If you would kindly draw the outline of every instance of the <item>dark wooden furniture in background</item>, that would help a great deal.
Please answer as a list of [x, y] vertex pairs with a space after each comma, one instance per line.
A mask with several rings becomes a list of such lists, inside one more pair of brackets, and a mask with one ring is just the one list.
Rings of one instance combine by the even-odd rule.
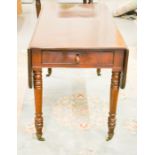
[[128, 57], [128, 50], [119, 32], [113, 23], [111, 16], [107, 8], [104, 4], [66, 4], [58, 4], [49, 2], [44, 4], [41, 10], [39, 17], [28, 51], [29, 79], [29, 87], [32, 88], [32, 74], [33, 76], [33, 81], [35, 100], [35, 120], [36, 134], [39, 140], [43, 140], [42, 135], [43, 122], [42, 111], [42, 68], [64, 67], [67, 68], [111, 68], [112, 70], [111, 86], [110, 95], [110, 106], [108, 122], [108, 126], [109, 128], [107, 140], [112, 139], [116, 122], [116, 112], [119, 87], [125, 88]]

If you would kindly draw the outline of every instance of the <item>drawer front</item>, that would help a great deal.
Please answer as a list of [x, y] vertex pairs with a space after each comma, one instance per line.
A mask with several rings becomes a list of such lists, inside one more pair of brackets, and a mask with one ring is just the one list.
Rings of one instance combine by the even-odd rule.
[[43, 51], [42, 56], [42, 64], [45, 66], [58, 66], [63, 67], [67, 66], [72, 67], [70, 66], [77, 67], [87, 67], [104, 66], [112, 66], [113, 64], [113, 52], [61, 52], [47, 51]]

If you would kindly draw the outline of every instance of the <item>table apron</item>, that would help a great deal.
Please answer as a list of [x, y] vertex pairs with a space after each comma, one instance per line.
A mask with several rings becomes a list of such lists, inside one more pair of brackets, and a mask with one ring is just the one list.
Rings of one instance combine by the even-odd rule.
[[69, 68], [111, 68], [115, 71], [121, 71], [123, 68], [124, 56], [124, 52], [120, 51], [110, 52], [112, 51], [96, 52], [71, 52], [63, 51], [65, 52], [51, 51], [44, 51], [36, 50], [32, 52], [32, 68], [40, 68], [45, 67], [50, 68], [54, 67]]

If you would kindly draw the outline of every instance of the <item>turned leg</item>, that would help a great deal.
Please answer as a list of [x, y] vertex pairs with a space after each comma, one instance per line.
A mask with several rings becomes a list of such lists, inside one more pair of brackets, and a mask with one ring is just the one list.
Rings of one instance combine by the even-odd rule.
[[40, 0], [36, 0], [36, 10], [37, 16], [38, 18], [41, 8], [41, 4]]
[[48, 73], [46, 75], [48, 78], [52, 73], [52, 68], [48, 68]]
[[116, 116], [117, 102], [119, 90], [120, 74], [121, 73], [117, 71], [113, 71], [112, 74], [111, 84], [110, 97], [110, 110], [108, 120], [108, 131], [109, 129], [108, 134], [107, 141], [111, 140], [113, 138], [115, 125], [116, 123], [116, 118], [115, 118]]
[[39, 67], [39, 69], [34, 69], [33, 71], [34, 75], [33, 73], [34, 84], [34, 88], [35, 102], [35, 121], [36, 135], [38, 139], [38, 140], [42, 141], [45, 139], [43, 138], [42, 137], [42, 132], [43, 124], [42, 109], [42, 71]]
[[97, 75], [100, 76], [101, 76], [101, 69], [99, 68], [97, 68]]

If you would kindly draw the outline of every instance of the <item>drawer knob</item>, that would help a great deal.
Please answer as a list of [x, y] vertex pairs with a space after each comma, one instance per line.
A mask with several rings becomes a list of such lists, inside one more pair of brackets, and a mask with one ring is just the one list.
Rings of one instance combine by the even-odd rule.
[[79, 54], [76, 54], [75, 60], [76, 64], [79, 64], [80, 63], [80, 59]]

